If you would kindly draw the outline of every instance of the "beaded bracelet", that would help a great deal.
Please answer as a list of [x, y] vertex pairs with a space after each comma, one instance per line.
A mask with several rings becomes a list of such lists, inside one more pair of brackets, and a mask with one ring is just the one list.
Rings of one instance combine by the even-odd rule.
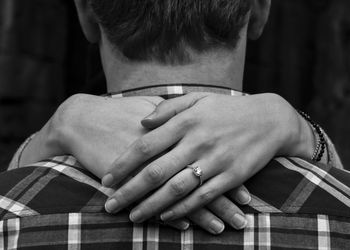
[[319, 125], [313, 121], [309, 115], [302, 111], [298, 110], [298, 112], [312, 127], [314, 132], [317, 139], [317, 144], [311, 159], [313, 161], [320, 162], [324, 154], [326, 147], [326, 141], [325, 136], [323, 131]]

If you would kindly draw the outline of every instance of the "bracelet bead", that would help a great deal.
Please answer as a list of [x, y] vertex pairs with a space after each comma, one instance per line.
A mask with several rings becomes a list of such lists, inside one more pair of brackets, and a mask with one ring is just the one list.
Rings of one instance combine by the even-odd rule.
[[317, 139], [317, 141], [315, 149], [313, 154], [311, 160], [317, 162], [321, 161], [326, 149], [326, 141], [325, 136], [323, 131], [319, 125], [313, 121], [309, 115], [302, 111], [298, 110], [298, 113], [310, 124], [313, 129], [314, 132]]

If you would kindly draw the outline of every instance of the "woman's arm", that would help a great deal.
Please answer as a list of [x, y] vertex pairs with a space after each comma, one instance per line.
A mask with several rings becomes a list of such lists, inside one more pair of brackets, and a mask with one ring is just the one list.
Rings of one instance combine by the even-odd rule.
[[[298, 157], [310, 160], [314, 152], [317, 139], [309, 123], [299, 115], [291, 105], [282, 98], [274, 94], [265, 94], [242, 97], [233, 97], [203, 93], [198, 93], [162, 102], [153, 114], [143, 121], [143, 126], [155, 129], [139, 139], [120, 157], [115, 161], [114, 166], [123, 166], [123, 168], [112, 167], [108, 175], [103, 178], [104, 185], [108, 186], [120, 183], [127, 175], [141, 164], [173, 145], [172, 150], [155, 160], [132, 179], [119, 188], [106, 204], [107, 211], [114, 212], [124, 208], [152, 190], [159, 189], [148, 198], [137, 205], [131, 213], [134, 222], [140, 222], [171, 206], [169, 210], [163, 214], [163, 220], [169, 220], [183, 216], [206, 204], [221, 194], [241, 184], [261, 169], [272, 159], [277, 156]], [[187, 165], [195, 166], [202, 169], [203, 186], [198, 187], [198, 178], [194, 178]], [[326, 163], [331, 162], [329, 158], [325, 158]], [[152, 181], [144, 182], [145, 178]], [[128, 197], [123, 197], [127, 193]]]
[[15, 155], [9, 169], [17, 168], [49, 158], [61, 155], [72, 155], [77, 158], [80, 163], [97, 176], [101, 178], [118, 155], [119, 155], [135, 140], [146, 133], [147, 129], [143, 128], [140, 121], [146, 114], [153, 111], [156, 105], [164, 99], [158, 97], [122, 98], [109, 98], [82, 94], [78, 94], [69, 98], [63, 103], [60, 106], [43, 128], [24, 142]]
[[[59, 140], [52, 135], [53, 131], [57, 131], [57, 128], [52, 129], [54, 124], [62, 129], [69, 126], [68, 124], [64, 125], [58, 123], [57, 121], [66, 121], [69, 119], [60, 119], [57, 117], [64, 117], [71, 106], [78, 105], [84, 97], [89, 99], [97, 98], [93, 96], [79, 95], [75, 95], [62, 104], [55, 114], [42, 129], [28, 138], [18, 149], [9, 165], [8, 170], [9, 170], [21, 167], [31, 163], [62, 154], [71, 154], [62, 148], [62, 145], [68, 144]], [[334, 145], [329, 137], [325, 133], [326, 143], [326, 151], [321, 160], [322, 163], [338, 168], [343, 169], [343, 166]], [[310, 126], [304, 119], [300, 119], [300, 122], [303, 123], [304, 130], [307, 135], [300, 138], [307, 138], [299, 145], [304, 145], [304, 147], [308, 149], [305, 155], [299, 155], [296, 153], [291, 153], [289, 154], [298, 157], [310, 158], [311, 151], [314, 149], [315, 143], [315, 139]], [[101, 108], [106, 108], [106, 105], [100, 107], [96, 104], [96, 111]], [[158, 99], [153, 101], [157, 103], [162, 100]], [[153, 126], [157, 125], [157, 120], [155, 120]], [[85, 107], [81, 107], [83, 112]], [[101, 99], [103, 97], [96, 97]]]
[[[61, 105], [53, 116], [41, 130], [27, 140], [19, 149], [10, 165], [9, 170], [20, 167], [59, 155], [73, 155], [86, 168], [98, 177], [102, 177], [116, 158], [132, 143], [147, 132], [149, 131], [141, 126], [140, 120], [154, 110], [156, 106], [162, 99], [158, 97], [148, 97], [118, 98], [114, 99], [88, 95], [75, 95]], [[219, 198], [210, 205], [210, 210], [203, 208], [188, 216], [189, 220], [213, 234], [220, 234], [225, 228], [224, 221], [229, 225], [240, 230], [244, 225], [241, 220], [236, 220], [243, 217], [243, 212], [233, 203], [234, 199], [240, 204], [246, 204], [250, 199], [249, 194], [243, 186]], [[187, 220], [182, 219], [167, 224], [179, 229], [186, 229], [189, 225]], [[242, 215], [237, 218], [237, 214]]]
[[[37, 133], [29, 138], [19, 149], [10, 165], [9, 169], [13, 169], [19, 167], [58, 155], [67, 154], [73, 155], [86, 165], [88, 169], [101, 178], [109, 169], [109, 167], [117, 156], [121, 154], [124, 149], [139, 137], [143, 135], [147, 130], [142, 128], [139, 122], [143, 117], [150, 113], [161, 100], [160, 98], [131, 98], [131, 100], [125, 99], [108, 99], [101, 97], [86, 95], [77, 95], [70, 98], [64, 103], [60, 107], [55, 114], [45, 126]], [[295, 149], [290, 155], [303, 157], [297, 153], [305, 153], [304, 157], [309, 157], [312, 153], [314, 141], [311, 128], [305, 120], [300, 119], [300, 125], [307, 134], [299, 137], [301, 142], [295, 144], [301, 147], [297, 150]], [[150, 119], [144, 123], [154, 127], [164, 122], [164, 113], [168, 112], [160, 107], [166, 107], [162, 105], [157, 108], [160, 113], [158, 119]], [[245, 190], [241, 192], [232, 192], [231, 197], [244, 203], [250, 201]], [[208, 219], [203, 221], [203, 218], [214, 218], [209, 214], [205, 217], [197, 215], [191, 217], [203, 226], [210, 224]], [[180, 102], [170, 108], [184, 108], [187, 102], [181, 103], [181, 99], [176, 99]], [[234, 205], [225, 200], [220, 200], [227, 206], [231, 206], [231, 211], [238, 211]], [[335, 162], [332, 157], [325, 157], [321, 159], [327, 163], [331, 162]], [[225, 216], [225, 221], [232, 222], [231, 218], [234, 214], [229, 214]], [[330, 152], [332, 152], [333, 145], [328, 140], [328, 146]], [[132, 119], [130, 118], [135, 118], [135, 122], [130, 123]], [[138, 110], [137, 114], [131, 110]], [[329, 155], [337, 155], [335, 152]], [[217, 208], [221, 206], [213, 206]], [[141, 110], [146, 107], [146, 110]]]

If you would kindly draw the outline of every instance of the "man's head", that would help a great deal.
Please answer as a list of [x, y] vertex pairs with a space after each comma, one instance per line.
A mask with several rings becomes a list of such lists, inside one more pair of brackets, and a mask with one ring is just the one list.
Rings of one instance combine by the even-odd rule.
[[84, 32], [89, 41], [93, 43], [99, 43], [103, 67], [105, 72], [109, 91], [119, 91], [123, 89], [158, 84], [175, 83], [173, 82], [213, 84], [241, 89], [244, 69], [245, 47], [247, 38], [256, 39], [261, 35], [269, 14], [270, 0], [75, 0], [81, 24]]
[[[78, 0], [78, 8], [83, 9], [89, 16], [89, 23], [96, 23], [114, 48], [120, 52], [128, 59], [138, 61], [156, 61], [167, 64], [183, 64], [191, 61], [189, 50], [198, 53], [219, 48], [224, 48], [232, 50], [236, 47], [242, 29], [250, 21], [251, 27], [255, 25], [255, 33], [260, 32], [266, 21], [266, 15], [262, 17], [262, 13], [268, 11], [269, 1], [256, 0]], [[91, 41], [96, 41], [96, 35], [87, 34]]]
[[166, 63], [183, 63], [189, 61], [189, 55], [186, 53], [188, 48], [196, 52], [201, 52], [222, 46], [233, 49], [237, 43], [240, 31], [246, 23], [246, 17], [250, 7], [250, 0], [132, 0], [90, 0], [92, 9], [96, 16], [110, 42], [128, 58], [132, 60], [142, 60], [146, 61], [150, 59]]

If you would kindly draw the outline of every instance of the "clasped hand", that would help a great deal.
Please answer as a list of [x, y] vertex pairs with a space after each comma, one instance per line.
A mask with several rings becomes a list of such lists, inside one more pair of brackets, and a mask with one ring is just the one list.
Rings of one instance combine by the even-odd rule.
[[[130, 219], [134, 222], [142, 222], [159, 213], [162, 221], [171, 221], [191, 214], [206, 205], [215, 214], [218, 206], [223, 206], [227, 203], [221, 195], [239, 186], [265, 166], [274, 156], [293, 154], [298, 144], [298, 136], [299, 120], [293, 108], [279, 96], [272, 94], [267, 94], [239, 97], [235, 97], [204, 93], [194, 93], [179, 98], [163, 101], [152, 114], [142, 121], [143, 126], [152, 130], [134, 142], [114, 163], [103, 179], [102, 184], [109, 187], [122, 184], [107, 202], [105, 207], [108, 212], [115, 213], [136, 202], [140, 201], [133, 209], [130, 214]], [[239, 208], [226, 205], [232, 216], [220, 217], [230, 225], [238, 229], [244, 228], [247, 222]], [[199, 187], [199, 180], [188, 166], [199, 166], [203, 172], [202, 179], [204, 184]], [[244, 203], [249, 202], [248, 193], [244, 190], [237, 195]], [[128, 176], [146, 163], [145, 167], [129, 181], [123, 183]], [[211, 203], [220, 197], [219, 202]], [[234, 217], [231, 212], [235, 211]]]
[[[101, 179], [117, 157], [118, 158], [135, 141], [148, 133], [150, 129], [145, 129], [140, 122], [145, 116], [150, 114], [163, 99], [159, 97], [140, 97], [108, 98], [83, 94], [79, 94], [71, 97], [62, 104], [49, 122], [38, 134], [35, 138], [39, 142], [30, 145], [33, 150], [26, 155], [37, 157], [29, 159], [22, 157], [23, 163], [27, 164], [57, 155], [72, 154], [87, 169]], [[239, 203], [245, 203], [249, 201], [247, 190], [243, 187], [227, 192], [226, 196], [219, 197], [211, 203], [205, 208], [198, 209], [197, 211], [178, 220], [166, 222], [166, 224], [182, 230], [188, 228], [190, 221], [213, 234], [221, 233], [224, 229], [224, 224], [222, 220], [226, 221], [229, 225], [237, 227], [232, 221], [236, 213], [243, 214], [234, 203], [235, 200]], [[130, 176], [125, 172], [125, 182], [134, 175], [134, 170]], [[143, 169], [138, 166], [133, 169], [138, 168], [136, 172]], [[38, 149], [45, 154], [38, 154]], [[149, 179], [144, 181], [153, 181]]]

